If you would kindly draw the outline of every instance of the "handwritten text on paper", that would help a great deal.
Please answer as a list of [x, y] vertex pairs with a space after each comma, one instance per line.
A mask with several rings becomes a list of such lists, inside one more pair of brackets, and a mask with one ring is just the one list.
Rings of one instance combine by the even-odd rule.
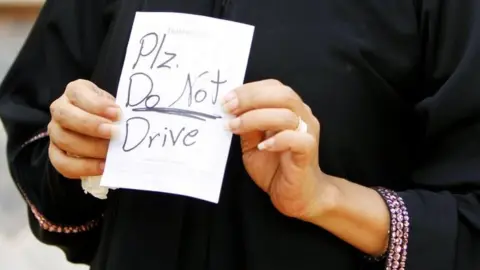
[[117, 93], [117, 102], [122, 108], [124, 117], [120, 123], [121, 136], [111, 141], [108, 154], [106, 167], [102, 182], [104, 186], [154, 191], [189, 196], [213, 202], [218, 201], [232, 135], [224, 129], [225, 118], [230, 117], [224, 114], [219, 103], [222, 96], [227, 92], [242, 84], [244, 77], [253, 35], [253, 26], [200, 16], [174, 13], [152, 13], [138, 12], [132, 30]]

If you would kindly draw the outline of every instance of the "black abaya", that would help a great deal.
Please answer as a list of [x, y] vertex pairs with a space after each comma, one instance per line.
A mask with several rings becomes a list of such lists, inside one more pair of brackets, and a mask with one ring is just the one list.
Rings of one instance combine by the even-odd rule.
[[0, 114], [8, 134], [8, 158], [13, 177], [29, 204], [30, 226], [38, 240], [61, 247], [70, 261], [90, 264], [93, 270], [156, 269], [168, 270], [303, 269], [382, 269], [382, 263], [367, 263], [359, 251], [320, 228], [281, 215], [248, 176], [243, 168], [238, 140], [234, 138], [219, 205], [174, 195], [118, 189], [110, 193], [107, 201], [97, 200], [81, 191], [79, 182], [65, 179], [54, 170], [48, 159], [48, 137], [44, 132], [49, 121], [49, 105], [62, 94], [67, 83], [79, 78], [88, 79], [115, 95], [135, 10], [170, 11], [207, 15], [251, 24], [256, 27], [246, 78], [247, 82], [275, 78], [295, 89], [310, 106], [322, 125], [320, 156], [321, 167], [326, 173], [368, 186], [383, 186], [397, 191], [406, 202], [411, 222], [406, 270], [480, 270], [480, 75], [480, 2], [475, 0], [371, 0], [355, 1], [305, 0], [296, 2], [284, 0], [48, 0], [23, 49], [3, 82], [0, 92]]

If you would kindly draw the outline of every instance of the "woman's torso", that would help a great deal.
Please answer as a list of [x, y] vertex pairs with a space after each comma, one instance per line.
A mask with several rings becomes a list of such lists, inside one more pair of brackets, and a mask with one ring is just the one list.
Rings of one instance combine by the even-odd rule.
[[[425, 95], [421, 90], [421, 39], [419, 34], [416, 9], [411, 1], [342, 1], [308, 0], [295, 1], [279, 0], [118, 0], [106, 9], [105, 18], [110, 25], [92, 79], [101, 87], [115, 93], [135, 11], [169, 11], [213, 16], [254, 25], [255, 31], [245, 82], [276, 78], [295, 89], [312, 109], [322, 125], [320, 156], [320, 165], [325, 172], [369, 186], [379, 185], [400, 189], [408, 187], [414, 155], [422, 133], [422, 118], [415, 114], [413, 107]], [[160, 269], [164, 270], [197, 269], [221, 270], [250, 269], [333, 269], [337, 270], [372, 269], [377, 266], [365, 264], [359, 252], [320, 228], [282, 216], [271, 204], [267, 195], [257, 188], [243, 169], [238, 139], [234, 138], [219, 204], [215, 205], [194, 199], [165, 194], [124, 190], [116, 190], [109, 195], [102, 238], [92, 268], [111, 270], [134, 269]]]

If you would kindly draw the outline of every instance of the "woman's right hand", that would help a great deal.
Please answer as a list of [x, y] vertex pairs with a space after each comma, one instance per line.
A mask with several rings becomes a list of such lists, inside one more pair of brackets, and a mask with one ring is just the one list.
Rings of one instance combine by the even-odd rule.
[[85, 176], [101, 175], [103, 172], [108, 145], [110, 138], [115, 134], [115, 127], [113, 122], [119, 120], [121, 113], [119, 106], [115, 102], [115, 98], [105, 91], [100, 89], [90, 81], [82, 80], [78, 80], [68, 84], [63, 95], [51, 104], [50, 109], [52, 118], [48, 126], [48, 133], [50, 138], [49, 153], [50, 160], [55, 169], [66, 178], [75, 179]]

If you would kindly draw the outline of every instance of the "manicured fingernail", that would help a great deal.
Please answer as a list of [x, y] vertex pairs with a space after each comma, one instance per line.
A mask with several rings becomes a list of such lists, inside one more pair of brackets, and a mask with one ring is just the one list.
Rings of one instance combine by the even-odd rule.
[[259, 144], [258, 144], [257, 148], [260, 150], [272, 149], [271, 148], [273, 147], [274, 143], [274, 138], [270, 138], [264, 141]]
[[113, 135], [114, 131], [114, 126], [112, 124], [102, 123], [104, 124], [100, 124], [98, 128], [98, 131], [101, 136], [107, 137], [111, 137]]
[[112, 120], [119, 120], [121, 117], [121, 112], [120, 108], [116, 107], [108, 107], [105, 112], [106, 116]]
[[235, 118], [230, 120], [226, 123], [226, 129], [230, 131], [234, 131], [239, 129], [241, 124], [241, 119], [239, 118]]
[[236, 93], [235, 91], [231, 91], [226, 94], [225, 95], [222, 100], [222, 104], [224, 104], [228, 102], [237, 98]]
[[104, 171], [105, 167], [105, 162], [101, 161], [103, 162], [100, 162], [99, 167], [102, 173]]
[[236, 109], [237, 109], [239, 102], [235, 91], [232, 91], [230, 92], [224, 96], [223, 101], [223, 107], [226, 112], [232, 112]]
[[113, 125], [112, 129], [111, 130], [110, 139], [112, 140], [118, 138], [119, 134], [120, 134], [120, 130], [118, 125]]

